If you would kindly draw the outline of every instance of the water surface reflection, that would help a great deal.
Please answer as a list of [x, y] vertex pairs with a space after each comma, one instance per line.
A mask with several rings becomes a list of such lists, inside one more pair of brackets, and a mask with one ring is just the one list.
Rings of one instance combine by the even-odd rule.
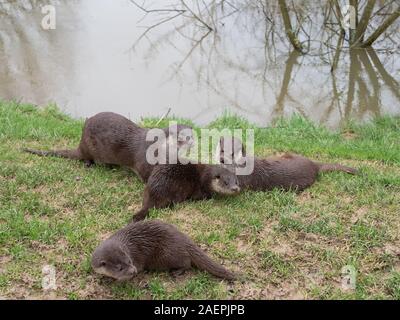
[[[55, 102], [74, 117], [85, 117], [101, 111], [112, 110], [139, 121], [140, 117], [163, 115], [169, 107], [175, 115], [189, 118], [200, 124], [208, 123], [225, 110], [238, 114], [260, 125], [268, 125], [278, 117], [298, 113], [334, 128], [348, 118], [363, 120], [382, 114], [400, 114], [398, 23], [393, 25], [373, 49], [349, 49], [340, 33], [334, 36], [325, 30], [334, 17], [330, 15], [326, 0], [313, 6], [306, 1], [301, 10], [308, 13], [302, 24], [304, 31], [301, 40], [307, 47], [307, 54], [300, 54], [287, 43], [282, 23], [278, 17], [276, 4], [257, 6], [258, 1], [231, 1], [235, 8], [224, 8], [223, 17], [208, 28], [198, 20], [190, 20], [178, 11], [144, 15], [143, 11], [128, 0], [20, 1], [0, 3], [0, 97], [42, 104]], [[55, 5], [57, 12], [57, 30], [42, 30], [41, 25], [41, 6], [48, 3]], [[142, 26], [151, 26], [168, 19], [148, 32]]]

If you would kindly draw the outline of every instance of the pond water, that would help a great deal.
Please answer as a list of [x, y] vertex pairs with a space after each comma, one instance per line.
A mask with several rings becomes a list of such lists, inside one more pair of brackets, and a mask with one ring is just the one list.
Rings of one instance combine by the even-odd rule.
[[[269, 125], [277, 117], [298, 113], [331, 127], [337, 127], [344, 120], [352, 118], [364, 121], [376, 116], [385, 114], [400, 115], [400, 60], [397, 22], [389, 29], [386, 36], [376, 44], [374, 51], [342, 49], [335, 72], [331, 72], [332, 60], [336, 51], [336, 39], [330, 38], [332, 45], [324, 47], [320, 45], [327, 37], [321, 28], [323, 18], [321, 12], [312, 9], [304, 25], [312, 39], [321, 39], [320, 43], [308, 42], [310, 50], [305, 56], [292, 51], [287, 41], [279, 18], [274, 21], [266, 20], [260, 7], [250, 5], [239, 8], [226, 8], [222, 19], [216, 22], [212, 32], [196, 21], [183, 15], [172, 18], [175, 12], [155, 12], [147, 14], [128, 0], [19, 1], [0, 3], [0, 98], [10, 99], [42, 105], [53, 102], [74, 117], [87, 117], [102, 111], [114, 111], [137, 121], [142, 117], [163, 115], [171, 108], [170, 114], [191, 119], [197, 124], [207, 124], [225, 111], [240, 115], [261, 126]], [[42, 6], [49, 3], [56, 7], [56, 30], [43, 30], [41, 23], [44, 15], [41, 11]], [[152, 29], [137, 42], [147, 27], [170, 18], [170, 20]], [[273, 18], [276, 5], [271, 5], [270, 12]], [[158, 4], [165, 7], [165, 1], [154, 1]]]

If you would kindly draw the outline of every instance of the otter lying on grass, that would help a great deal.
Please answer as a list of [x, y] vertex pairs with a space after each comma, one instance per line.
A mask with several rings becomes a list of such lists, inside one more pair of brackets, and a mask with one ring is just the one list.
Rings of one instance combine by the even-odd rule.
[[248, 189], [256, 191], [267, 191], [276, 188], [280, 188], [286, 190], [294, 190], [301, 191], [311, 186], [316, 180], [319, 172], [340, 171], [350, 174], [357, 174], [357, 169], [337, 164], [331, 164], [315, 162], [309, 159], [299, 155], [287, 153], [281, 156], [273, 156], [263, 159], [255, 157], [245, 156], [240, 159], [242, 155], [246, 155], [245, 149], [242, 143], [238, 138], [230, 137], [226, 143], [231, 143], [231, 146], [225, 149], [225, 139], [222, 137], [219, 142], [217, 149], [220, 161], [226, 167], [234, 171], [235, 168], [246, 165], [246, 161], [254, 161], [254, 169], [249, 175], [238, 175], [239, 185], [242, 189]]
[[235, 280], [234, 274], [212, 260], [189, 238], [172, 225], [156, 220], [148, 220], [129, 224], [117, 232], [98, 246], [95, 250], [92, 257], [92, 266], [95, 272], [121, 281], [130, 279], [143, 270], [183, 271], [195, 267], [208, 272], [217, 277], [229, 280]]
[[240, 190], [238, 179], [234, 173], [220, 165], [196, 164], [189, 163], [185, 164], [175, 164], [159, 165], [155, 166], [152, 173], [147, 182], [144, 192], [142, 207], [134, 216], [132, 221], [138, 221], [144, 219], [151, 208], [164, 208], [188, 200], [196, 200], [209, 199], [215, 194], [230, 195], [238, 193]]

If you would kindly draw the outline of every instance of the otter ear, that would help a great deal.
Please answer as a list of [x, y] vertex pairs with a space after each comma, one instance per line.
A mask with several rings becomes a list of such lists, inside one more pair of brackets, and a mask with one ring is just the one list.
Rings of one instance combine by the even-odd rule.
[[214, 179], [215, 178], [219, 179], [221, 174], [220, 167], [219, 165], [213, 165], [211, 168], [211, 173], [210, 171], [211, 177]]

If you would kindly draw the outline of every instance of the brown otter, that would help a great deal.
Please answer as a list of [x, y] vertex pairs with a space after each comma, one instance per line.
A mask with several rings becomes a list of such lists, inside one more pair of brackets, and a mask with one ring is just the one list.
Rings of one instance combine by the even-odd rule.
[[244, 157], [244, 162], [237, 163], [238, 155], [245, 154], [245, 149], [240, 140], [236, 138], [228, 139], [226, 143], [232, 143], [233, 140], [235, 148], [228, 147], [229, 151], [233, 149], [233, 153], [229, 152], [224, 152], [225, 141], [222, 137], [219, 144], [220, 160], [221, 163], [232, 163], [229, 165], [224, 165], [228, 168], [232, 169], [239, 166], [245, 166], [247, 161], [254, 161], [254, 170], [249, 175], [238, 175], [239, 184], [242, 189], [249, 189], [257, 191], [265, 191], [277, 188], [281, 188], [285, 190], [294, 190], [301, 191], [312, 185], [315, 181], [319, 172], [342, 171], [351, 174], [357, 174], [356, 169], [338, 164], [321, 163], [313, 161], [300, 155], [292, 154], [287, 153], [281, 156], [274, 156], [263, 159], [248, 156]]
[[92, 257], [92, 266], [95, 272], [108, 276], [121, 281], [130, 279], [143, 270], [179, 270], [181, 271], [189, 269], [193, 266], [224, 279], [231, 280], [235, 278], [234, 274], [227, 270], [219, 264], [213, 261], [189, 238], [172, 225], [156, 220], [148, 220], [130, 224], [118, 231], [109, 238], [100, 244], [95, 250]]
[[[147, 149], [153, 142], [145, 140], [149, 129], [140, 127], [128, 119], [118, 114], [110, 112], [102, 112], [86, 120], [84, 126], [80, 143], [77, 149], [69, 150], [44, 151], [28, 149], [24, 149], [24, 151], [43, 156], [56, 156], [85, 161], [88, 166], [95, 162], [98, 163], [119, 165], [128, 167], [135, 171], [143, 181], [147, 181], [153, 167], [146, 159], [146, 153]], [[193, 140], [190, 126], [179, 125], [175, 128], [170, 127], [162, 129], [168, 139], [168, 143], [175, 141], [178, 149], [192, 144]], [[179, 134], [185, 133], [184, 140]], [[170, 133], [177, 136], [170, 137]]]
[[134, 215], [133, 220], [138, 221], [144, 219], [148, 213], [150, 208], [163, 208], [188, 200], [198, 200], [211, 198], [214, 193], [221, 194], [237, 194], [240, 190], [238, 179], [234, 173], [220, 165], [196, 164], [189, 163], [185, 164], [173, 164], [159, 165], [155, 166], [148, 180], [144, 191], [143, 202], [141, 210]]

